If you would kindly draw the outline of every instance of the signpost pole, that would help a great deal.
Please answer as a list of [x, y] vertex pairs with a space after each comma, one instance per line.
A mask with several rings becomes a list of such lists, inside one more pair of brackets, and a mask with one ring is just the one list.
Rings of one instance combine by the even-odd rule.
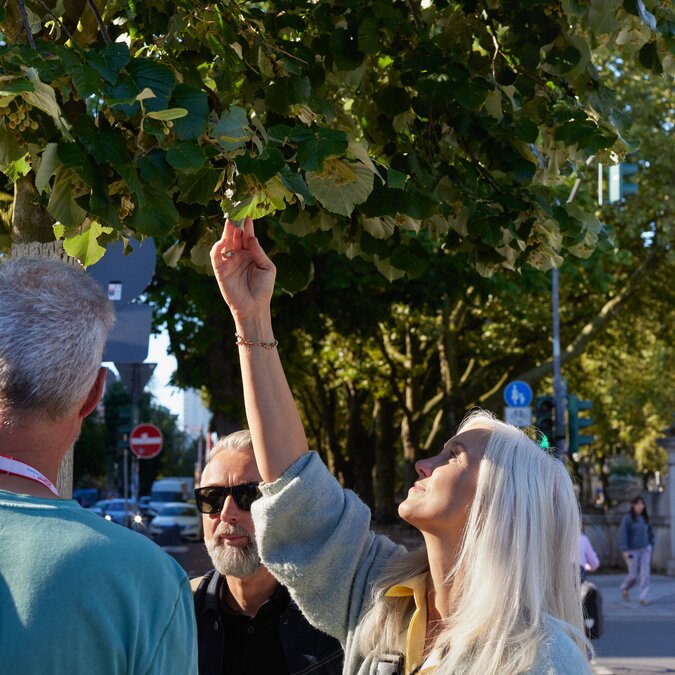
[[553, 330], [553, 385], [555, 405], [555, 416], [554, 445], [556, 453], [559, 459], [564, 459], [567, 453], [566, 442], [565, 407], [563, 388], [561, 377], [560, 350], [559, 294], [559, 270], [555, 266], [552, 271], [552, 308]]

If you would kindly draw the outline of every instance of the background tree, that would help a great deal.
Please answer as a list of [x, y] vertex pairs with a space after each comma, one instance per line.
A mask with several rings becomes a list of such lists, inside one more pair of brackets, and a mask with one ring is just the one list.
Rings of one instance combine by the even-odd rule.
[[[131, 429], [131, 397], [120, 381], [109, 383], [103, 402], [103, 414], [96, 414], [87, 418], [83, 426], [83, 432], [75, 444], [74, 461], [74, 485], [81, 487], [93, 486], [112, 494], [121, 494], [123, 487], [123, 449], [128, 446], [128, 435]], [[142, 419], [159, 427], [163, 435], [163, 449], [157, 457], [140, 462], [139, 476], [140, 480], [139, 495], [149, 494], [152, 483], [157, 477], [193, 475], [197, 458], [196, 442], [179, 429], [176, 416], [164, 407], [155, 403], [151, 395], [146, 392], [141, 396], [139, 415]]]

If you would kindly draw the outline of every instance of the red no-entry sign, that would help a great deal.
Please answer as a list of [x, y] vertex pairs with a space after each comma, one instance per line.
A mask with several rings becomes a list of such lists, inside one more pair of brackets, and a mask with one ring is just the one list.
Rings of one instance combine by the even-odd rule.
[[163, 437], [161, 431], [157, 426], [148, 423], [144, 423], [136, 426], [131, 432], [129, 438], [129, 445], [132, 452], [140, 459], [149, 459], [158, 455], [162, 448], [163, 442]]

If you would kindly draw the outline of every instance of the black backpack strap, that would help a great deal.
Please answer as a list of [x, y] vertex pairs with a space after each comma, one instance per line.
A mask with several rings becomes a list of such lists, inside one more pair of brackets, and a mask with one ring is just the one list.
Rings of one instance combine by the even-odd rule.
[[203, 576], [191, 582], [194, 602], [198, 636], [198, 671], [200, 675], [221, 675], [223, 671], [224, 648], [223, 627], [218, 606], [218, 592], [219, 582], [225, 581], [213, 568]]
[[215, 569], [211, 569], [206, 574], [201, 577], [197, 577], [190, 580], [190, 584], [192, 589], [195, 608], [196, 613], [199, 614], [203, 608], [208, 588], [213, 578], [216, 571]]

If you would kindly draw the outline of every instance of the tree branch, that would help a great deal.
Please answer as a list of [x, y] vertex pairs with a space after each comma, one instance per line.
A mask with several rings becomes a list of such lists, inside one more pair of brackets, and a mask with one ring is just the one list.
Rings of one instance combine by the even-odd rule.
[[19, 9], [22, 17], [22, 21], [23, 27], [26, 33], [27, 39], [29, 44], [32, 49], [36, 49], [35, 41], [31, 30], [25, 5], [23, 0], [18, 0]]
[[96, 19], [100, 29], [104, 42], [108, 45], [112, 44], [112, 41], [105, 25], [102, 19], [102, 17], [94, 1], [95, 0], [87, 0], [87, 3], [92, 11]]

